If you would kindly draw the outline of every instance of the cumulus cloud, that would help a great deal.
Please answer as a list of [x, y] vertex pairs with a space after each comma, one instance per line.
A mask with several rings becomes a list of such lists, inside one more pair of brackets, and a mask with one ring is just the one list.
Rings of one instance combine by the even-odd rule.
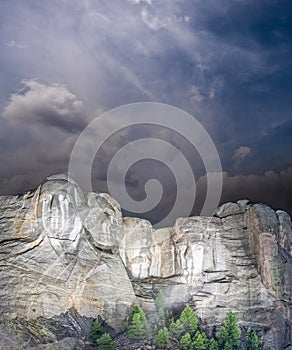
[[[2, 78], [0, 83], [0, 102], [3, 115], [1, 120], [1, 179], [21, 175], [0, 188], [13, 191], [17, 183], [23, 183], [23, 190], [28, 182], [22, 180], [65, 170], [71, 146], [84, 125], [86, 116], [93, 116], [98, 107], [105, 111], [127, 103], [146, 101], [169, 103], [192, 113], [206, 128], [218, 146], [225, 171], [235, 170], [234, 165], [245, 166], [245, 173], [262, 174], [266, 169], [285, 169], [291, 148], [291, 129], [282, 128], [270, 143], [270, 139], [264, 144], [257, 143], [277, 125], [291, 119], [291, 65], [288, 53], [291, 34], [283, 24], [275, 20], [270, 31], [270, 17], [266, 14], [273, 13], [273, 18], [285, 18], [285, 6], [278, 6], [274, 0], [265, 1], [265, 6], [255, 7], [253, 1], [129, 0], [121, 3], [113, 0], [41, 2], [39, 6], [31, 6], [26, 2], [1, 2], [0, 25], [0, 44], [3, 51], [0, 56]], [[227, 181], [239, 197], [240, 180], [253, 192], [254, 186], [248, 185], [246, 178]], [[13, 94], [21, 80], [26, 79], [22, 90]], [[32, 81], [29, 77], [37, 77], [40, 81]], [[115, 145], [109, 145], [106, 154]], [[246, 145], [252, 145], [252, 154]], [[25, 45], [29, 50], [21, 49]]]
[[17, 92], [11, 95], [8, 103], [5, 107], [2, 114], [3, 117], [11, 121], [16, 121], [26, 123], [41, 123], [50, 126], [56, 127], [68, 132], [74, 132], [82, 130], [86, 126], [82, 112], [83, 103], [72, 93], [64, 86], [57, 84], [53, 84], [47, 85], [36, 80], [34, 79], [22, 80], [23, 88]]
[[243, 160], [251, 154], [251, 150], [250, 147], [244, 146], [242, 146], [235, 150], [235, 151], [232, 158], [236, 161], [241, 161]]
[[67, 173], [67, 165], [73, 145], [78, 135], [87, 124], [82, 101], [66, 87], [60, 84], [46, 84], [34, 79], [23, 80], [21, 89], [11, 95], [0, 116], [1, 123], [3, 127], [0, 131], [0, 136], [3, 151], [0, 155], [0, 161], [2, 165], [0, 173], [0, 194], [16, 193], [36, 187], [40, 181], [48, 175], [54, 173]]

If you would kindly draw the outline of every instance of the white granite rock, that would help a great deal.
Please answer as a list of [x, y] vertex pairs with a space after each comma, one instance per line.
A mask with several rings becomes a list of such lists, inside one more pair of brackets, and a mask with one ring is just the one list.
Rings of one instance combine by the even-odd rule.
[[250, 326], [259, 331], [264, 342], [264, 350], [285, 349], [291, 342], [291, 303], [292, 265], [291, 246], [292, 228], [290, 216], [281, 210], [276, 212], [262, 204], [248, 204], [247, 199], [233, 203], [227, 203], [217, 209], [213, 218], [201, 217], [179, 218], [173, 227], [155, 230], [148, 221], [136, 218], [122, 218], [120, 205], [107, 194], [89, 193], [84, 195], [77, 183], [63, 175], [56, 175], [50, 177], [34, 191], [20, 196], [0, 196], [0, 313], [6, 317], [24, 316], [30, 319], [40, 316], [51, 318], [73, 309], [80, 315], [95, 318], [99, 315], [111, 326], [118, 331], [122, 329], [130, 308], [137, 300], [150, 315], [154, 308], [153, 295], [161, 288], [167, 296], [167, 307], [171, 308], [187, 302], [193, 307], [207, 332], [216, 332], [230, 309], [236, 312], [241, 326]]

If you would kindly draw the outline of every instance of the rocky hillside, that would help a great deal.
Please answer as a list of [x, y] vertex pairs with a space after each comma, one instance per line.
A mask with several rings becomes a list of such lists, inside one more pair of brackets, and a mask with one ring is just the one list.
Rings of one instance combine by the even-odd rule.
[[119, 204], [107, 194], [83, 193], [77, 184], [62, 174], [50, 177], [34, 191], [18, 196], [0, 196], [0, 349], [48, 349], [46, 343], [57, 349], [74, 349], [79, 346], [84, 348], [93, 319], [100, 316], [110, 328], [111, 334], [117, 334], [123, 329], [130, 307], [135, 303], [139, 303], [151, 319], [155, 307], [153, 297], [158, 290], [162, 290], [167, 298], [167, 307], [175, 309], [187, 303], [194, 309], [205, 331], [209, 334], [215, 333], [229, 310], [235, 311], [242, 327], [252, 326], [261, 336], [264, 350], [291, 349], [292, 247], [292, 226], [290, 216], [282, 211], [275, 211], [263, 204], [249, 204], [246, 200], [225, 204], [218, 209], [213, 217], [194, 217], [178, 219], [173, 227], [155, 230], [148, 221], [136, 218], [123, 218]]

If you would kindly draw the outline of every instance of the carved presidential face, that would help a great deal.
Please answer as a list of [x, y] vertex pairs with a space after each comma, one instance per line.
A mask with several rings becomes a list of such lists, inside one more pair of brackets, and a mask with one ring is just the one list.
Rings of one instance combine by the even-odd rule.
[[85, 226], [92, 236], [93, 242], [97, 247], [102, 248], [110, 249], [118, 245], [122, 237], [121, 236], [122, 228], [121, 230], [122, 220], [121, 209], [117, 202], [114, 201], [109, 195], [103, 194], [90, 193], [88, 196], [88, 201], [89, 211], [84, 223]]
[[41, 206], [42, 224], [48, 236], [54, 238], [65, 240], [70, 240], [74, 241], [82, 228], [82, 219], [81, 221], [82, 206], [85, 204], [82, 192], [78, 186], [78, 185], [62, 179], [52, 179], [47, 181], [42, 185], [40, 190], [39, 205]]

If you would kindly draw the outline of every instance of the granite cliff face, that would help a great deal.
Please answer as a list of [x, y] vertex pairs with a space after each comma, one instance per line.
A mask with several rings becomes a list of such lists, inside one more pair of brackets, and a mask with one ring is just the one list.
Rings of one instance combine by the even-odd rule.
[[[36, 320], [41, 323], [50, 324], [59, 317], [72, 331], [70, 336], [82, 339], [91, 319], [99, 316], [117, 332], [122, 329], [130, 307], [137, 302], [151, 315], [154, 309], [153, 295], [161, 288], [167, 298], [167, 306], [175, 308], [186, 302], [193, 307], [207, 332], [216, 332], [228, 310], [236, 311], [241, 327], [250, 326], [259, 331], [264, 342], [264, 349], [291, 349], [292, 247], [292, 224], [289, 215], [282, 211], [275, 211], [263, 204], [250, 204], [246, 201], [226, 204], [218, 208], [213, 218], [201, 217], [179, 218], [173, 227], [154, 230], [149, 222], [136, 218], [122, 218], [120, 206], [109, 195], [92, 193], [84, 194], [76, 183], [62, 174], [50, 177], [34, 191], [20, 196], [10, 196], [0, 197], [0, 314], [2, 318], [0, 322], [0, 345], [4, 349], [17, 349], [17, 342], [6, 334], [6, 321], [17, 316], [29, 322]], [[56, 340], [62, 341], [66, 334], [56, 336]], [[27, 347], [35, 345], [28, 336]]]

